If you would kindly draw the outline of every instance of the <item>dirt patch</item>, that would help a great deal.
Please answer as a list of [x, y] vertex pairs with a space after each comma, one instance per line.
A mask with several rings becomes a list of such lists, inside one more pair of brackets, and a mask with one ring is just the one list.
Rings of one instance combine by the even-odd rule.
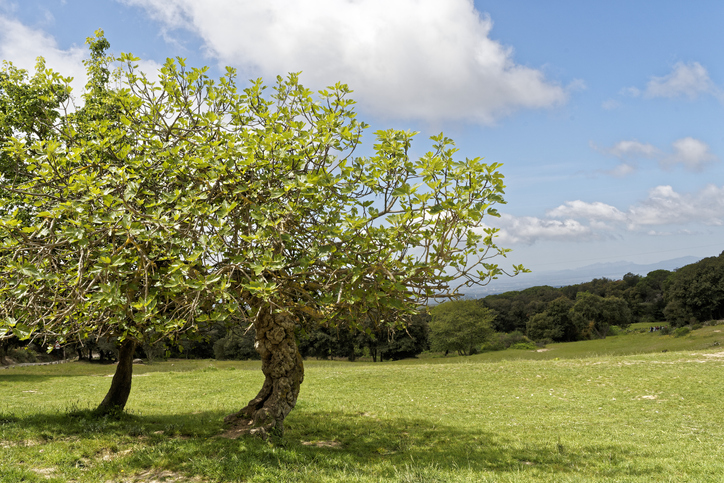
[[703, 355], [705, 357], [724, 358], [724, 352], [720, 352], [716, 353], [700, 354]]
[[38, 468], [36, 469], [31, 469], [33, 472], [48, 479], [49, 479], [53, 476], [57, 469], [53, 468]]
[[234, 424], [232, 425], [219, 436], [227, 439], [236, 439], [244, 435], [251, 433], [253, 421], [247, 420], [239, 420]]
[[100, 453], [102, 461], [112, 461], [118, 458], [124, 457], [132, 452], [134, 450], [129, 448], [125, 450], [114, 452], [108, 450], [104, 450]]
[[202, 483], [206, 481], [198, 477], [191, 477], [170, 471], [149, 470], [132, 476], [130, 475], [121, 481], [125, 483], [170, 483], [181, 482]]
[[342, 447], [342, 442], [335, 440], [330, 441], [302, 441], [302, 445], [309, 446], [315, 446], [321, 448], [337, 448]]
[[544, 352], [552, 350], [553, 349], [546, 348], [542, 348], [544, 349], [537, 349], [536, 352]]

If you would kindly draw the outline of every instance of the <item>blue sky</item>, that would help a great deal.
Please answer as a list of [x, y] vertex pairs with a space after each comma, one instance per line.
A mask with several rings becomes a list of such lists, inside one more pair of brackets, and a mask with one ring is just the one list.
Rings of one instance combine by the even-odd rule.
[[724, 40], [724, 2], [701, 0], [695, 2], [634, 0], [598, 2], [565, 1], [367, 0], [84, 0], [0, 1], [0, 58], [31, 69], [38, 54], [61, 73], [75, 76], [78, 90], [83, 84], [84, 39], [102, 27], [115, 53], [131, 52], [144, 59], [142, 69], [153, 70], [168, 57], [183, 56], [191, 66], [209, 65], [214, 76], [227, 64], [238, 68], [240, 80], [303, 71], [302, 83], [319, 88], [342, 80], [354, 88], [360, 117], [373, 126], [366, 137], [371, 142], [373, 129], [393, 127], [421, 131], [415, 148], [421, 153], [429, 147], [428, 137], [441, 131], [456, 140], [461, 157], [484, 156], [488, 161], [504, 163], [507, 205], [499, 207], [503, 216], [488, 223], [501, 228], [500, 244], [514, 250], [502, 264], [521, 263], [538, 272], [623, 260], [644, 264], [684, 256], [713, 256], [724, 250], [724, 59], [720, 53]]

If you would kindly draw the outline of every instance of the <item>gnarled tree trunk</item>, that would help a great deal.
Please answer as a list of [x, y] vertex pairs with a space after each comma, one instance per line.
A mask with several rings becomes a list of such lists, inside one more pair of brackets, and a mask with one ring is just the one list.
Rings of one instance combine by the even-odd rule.
[[296, 343], [294, 331], [294, 321], [287, 315], [271, 312], [270, 308], [263, 308], [255, 323], [256, 335], [255, 347], [261, 358], [265, 381], [258, 395], [239, 411], [226, 417], [225, 422], [232, 425], [242, 433], [246, 432], [260, 436], [265, 439], [271, 434], [281, 436], [284, 428], [283, 421], [295, 406], [304, 374], [302, 358]]
[[126, 405], [131, 389], [133, 365], [133, 358], [136, 346], [136, 342], [127, 338], [121, 344], [119, 350], [118, 364], [109, 390], [104, 399], [95, 411], [100, 414], [105, 414], [122, 411]]

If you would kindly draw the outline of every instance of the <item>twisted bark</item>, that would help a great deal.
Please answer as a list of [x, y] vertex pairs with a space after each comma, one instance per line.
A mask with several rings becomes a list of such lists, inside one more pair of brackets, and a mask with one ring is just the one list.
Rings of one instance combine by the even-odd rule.
[[226, 417], [224, 421], [245, 433], [254, 434], [265, 439], [270, 435], [282, 436], [284, 428], [284, 420], [295, 406], [304, 376], [303, 361], [297, 346], [294, 333], [294, 321], [287, 315], [272, 312], [268, 309], [264, 309], [255, 322], [256, 336], [255, 348], [261, 357], [265, 380], [259, 393], [240, 411]]

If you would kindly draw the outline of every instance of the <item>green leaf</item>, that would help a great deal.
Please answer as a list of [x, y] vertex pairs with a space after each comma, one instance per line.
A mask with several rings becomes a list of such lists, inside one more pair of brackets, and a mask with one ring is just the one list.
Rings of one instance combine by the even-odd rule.
[[428, 212], [432, 215], [435, 215], [443, 211], [444, 209], [442, 205], [443, 204], [437, 204], [430, 208]]
[[16, 323], [13, 329], [13, 333], [18, 339], [23, 340], [27, 340], [33, 334], [33, 329], [27, 325], [23, 323]]
[[337, 251], [337, 249], [335, 245], [329, 244], [330, 245], [326, 245], [319, 247], [318, 252], [320, 255], [324, 256], [328, 255]]
[[253, 281], [242, 285], [243, 287], [252, 292], [273, 291], [276, 287], [276, 283], [264, 282]]

